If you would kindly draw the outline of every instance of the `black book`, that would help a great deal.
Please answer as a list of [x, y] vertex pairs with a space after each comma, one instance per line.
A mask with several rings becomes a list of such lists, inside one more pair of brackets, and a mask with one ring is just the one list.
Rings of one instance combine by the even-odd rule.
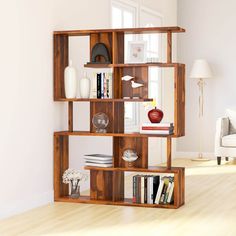
[[97, 98], [101, 98], [101, 73], [97, 73]]
[[148, 204], [147, 203], [147, 180], [148, 176], [144, 176], [144, 203]]
[[158, 189], [160, 182], [160, 176], [153, 176], [153, 203], [154, 205], [155, 201]]

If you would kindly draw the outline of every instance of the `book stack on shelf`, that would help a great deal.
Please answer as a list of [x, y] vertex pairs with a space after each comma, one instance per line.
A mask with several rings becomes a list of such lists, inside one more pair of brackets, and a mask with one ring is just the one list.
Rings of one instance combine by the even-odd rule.
[[174, 126], [173, 123], [143, 123], [140, 129], [140, 133], [147, 134], [156, 134], [165, 135], [169, 135], [173, 134], [174, 130]]
[[113, 95], [112, 90], [112, 73], [95, 73], [94, 76], [93, 85], [92, 90], [93, 98], [97, 98], [101, 99], [112, 98]]
[[85, 158], [85, 165], [87, 166], [104, 167], [112, 167], [113, 165], [112, 160], [112, 156], [103, 154], [88, 154], [90, 155], [85, 155], [84, 160]]
[[174, 200], [173, 198], [174, 192], [174, 177], [172, 176], [164, 176], [162, 177], [154, 175], [136, 175], [134, 176], [133, 177], [133, 203], [148, 204], [172, 204]]

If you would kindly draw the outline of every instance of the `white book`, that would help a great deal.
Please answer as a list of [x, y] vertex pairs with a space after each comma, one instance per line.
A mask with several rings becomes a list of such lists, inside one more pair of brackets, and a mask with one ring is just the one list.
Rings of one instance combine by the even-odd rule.
[[173, 123], [164, 122], [162, 123], [144, 123], [143, 122], [142, 127], [144, 126], [145, 127], [172, 127], [173, 125]]
[[142, 130], [141, 128], [140, 133], [145, 134], [155, 134], [166, 135], [173, 134], [173, 130]]
[[108, 73], [109, 83], [109, 98], [113, 98], [113, 80], [112, 73]]
[[110, 160], [100, 160], [86, 159], [85, 157], [85, 161], [88, 162], [93, 163], [106, 164], [110, 164], [114, 161]]
[[160, 180], [160, 182], [157, 193], [155, 201], [155, 204], [159, 204], [161, 196], [162, 191], [164, 186], [164, 181], [162, 177]]
[[149, 204], [153, 204], [153, 176], [148, 176], [147, 181], [147, 203]]
[[83, 156], [85, 156], [85, 158], [91, 158], [101, 160], [109, 160], [113, 158], [113, 156], [105, 154], [88, 154]]
[[144, 203], [144, 176], [141, 176], [141, 203]]
[[167, 200], [167, 203], [170, 203], [171, 201], [174, 190], [174, 182], [172, 182], [171, 186]]
[[105, 164], [93, 163], [85, 162], [86, 167], [87, 166], [91, 166], [102, 167], [113, 167], [113, 165], [111, 164]]

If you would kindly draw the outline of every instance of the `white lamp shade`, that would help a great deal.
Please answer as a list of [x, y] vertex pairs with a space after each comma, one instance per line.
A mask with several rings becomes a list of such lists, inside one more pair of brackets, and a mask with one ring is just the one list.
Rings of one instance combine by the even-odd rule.
[[202, 59], [198, 59], [196, 60], [195, 60], [190, 74], [190, 78], [198, 78], [196, 79], [203, 78], [201, 79], [207, 78], [211, 78], [212, 76], [212, 72], [209, 65], [206, 60]]

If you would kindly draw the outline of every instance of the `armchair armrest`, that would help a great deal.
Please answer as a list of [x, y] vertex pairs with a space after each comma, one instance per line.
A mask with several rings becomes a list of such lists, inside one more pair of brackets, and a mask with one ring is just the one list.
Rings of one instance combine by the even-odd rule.
[[215, 143], [215, 148], [216, 148], [220, 147], [222, 142], [221, 141], [223, 136], [225, 136], [229, 134], [229, 118], [227, 117], [222, 117], [218, 119], [217, 118], [216, 126]]

